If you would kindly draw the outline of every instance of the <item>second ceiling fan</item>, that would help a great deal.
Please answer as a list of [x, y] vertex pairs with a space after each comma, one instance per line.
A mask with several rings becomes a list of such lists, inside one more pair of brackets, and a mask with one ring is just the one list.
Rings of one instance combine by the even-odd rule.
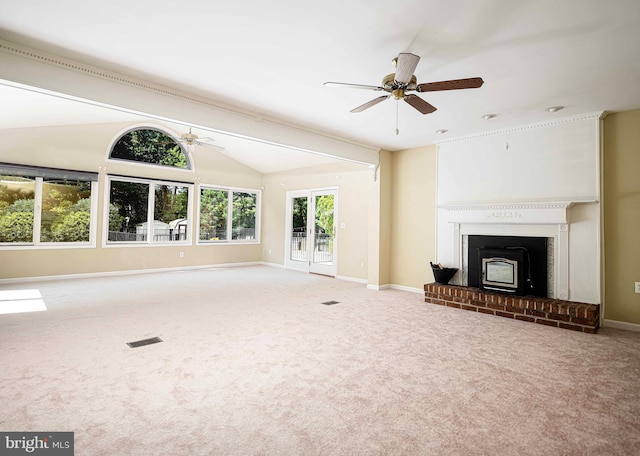
[[397, 100], [403, 100], [417, 110], [423, 114], [430, 114], [438, 109], [414, 93], [406, 93], [414, 91], [419, 93], [461, 89], [478, 88], [482, 86], [484, 82], [480, 77], [432, 82], [418, 84], [414, 72], [420, 60], [419, 56], [409, 53], [401, 53], [393, 61], [397, 71], [384, 77], [380, 86], [333, 82], [325, 82], [324, 86], [341, 87], [389, 92], [387, 95], [383, 95], [353, 109], [349, 112], [357, 113], [365, 110], [391, 97]]
[[199, 145], [209, 147], [219, 151], [225, 151], [225, 148], [211, 143], [216, 140], [212, 138], [206, 137], [202, 138], [193, 133], [190, 126], [188, 133], [183, 133], [180, 137], [180, 141], [190, 146]]

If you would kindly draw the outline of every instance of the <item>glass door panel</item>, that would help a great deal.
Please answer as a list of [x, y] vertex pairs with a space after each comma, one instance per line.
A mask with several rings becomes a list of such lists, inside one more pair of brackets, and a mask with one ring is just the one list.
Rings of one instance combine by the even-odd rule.
[[328, 265], [333, 265], [333, 250], [334, 206], [334, 195], [316, 195], [314, 200], [315, 216], [315, 221], [313, 262]]
[[291, 200], [291, 229], [290, 248], [289, 259], [293, 261], [308, 261], [307, 230], [308, 221], [307, 217], [308, 199], [305, 195], [304, 197], [293, 197]]
[[336, 276], [336, 265], [335, 261], [336, 249], [335, 226], [334, 216], [337, 191], [333, 189], [312, 191], [308, 190], [287, 192], [287, 214], [285, 260], [285, 267], [303, 271], [332, 276]]

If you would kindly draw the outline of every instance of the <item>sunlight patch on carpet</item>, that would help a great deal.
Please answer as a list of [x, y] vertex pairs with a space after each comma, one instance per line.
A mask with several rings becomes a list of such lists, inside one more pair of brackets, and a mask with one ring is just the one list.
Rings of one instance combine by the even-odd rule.
[[9, 314], [42, 311], [47, 311], [46, 306], [39, 290], [35, 289], [27, 289], [23, 290], [4, 290], [0, 291], [0, 314]]

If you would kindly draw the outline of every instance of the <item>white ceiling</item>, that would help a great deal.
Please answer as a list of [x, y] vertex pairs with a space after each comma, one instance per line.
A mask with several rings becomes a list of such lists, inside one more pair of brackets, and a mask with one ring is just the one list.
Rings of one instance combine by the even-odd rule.
[[177, 137], [189, 130], [207, 143], [224, 148], [222, 153], [264, 174], [327, 164], [341, 164], [341, 168], [348, 169], [352, 168], [352, 163], [330, 157], [282, 146], [199, 128], [189, 127], [184, 124], [146, 116], [81, 101], [42, 90], [33, 90], [22, 85], [5, 83], [0, 82], [0, 129], [39, 127], [43, 126], [95, 124], [113, 122], [127, 122], [133, 125], [160, 125]]
[[[245, 0], [241, 2], [190, 0], [114, 0], [99, 3], [80, 0], [32, 3], [0, 0], [0, 38], [20, 42], [53, 53], [197, 93], [225, 103], [365, 144], [390, 150], [418, 147], [438, 140], [595, 111], [621, 111], [640, 108], [640, 1], [636, 0], [392, 0], [327, 0], [319, 2]], [[400, 52], [411, 52], [422, 57], [415, 73], [419, 83], [480, 76], [486, 81], [482, 88], [419, 94], [439, 110], [424, 116], [405, 103], [388, 100], [356, 115], [348, 111], [381, 94], [362, 90], [324, 87], [326, 81], [379, 85], [383, 76], [394, 71], [391, 61]], [[560, 105], [566, 108], [551, 114], [544, 108]], [[497, 114], [492, 120], [482, 120], [483, 114]], [[400, 133], [395, 135], [397, 107]], [[441, 128], [449, 131], [444, 136], [434, 133]]]

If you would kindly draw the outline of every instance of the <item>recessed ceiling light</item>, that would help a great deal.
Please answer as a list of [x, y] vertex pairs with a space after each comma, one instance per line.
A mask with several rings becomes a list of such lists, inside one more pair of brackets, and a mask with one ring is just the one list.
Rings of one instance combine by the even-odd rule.
[[546, 111], [549, 112], [554, 113], [558, 111], [563, 109], [565, 107], [561, 106], [554, 106], [552, 107], [546, 108]]
[[481, 117], [485, 120], [488, 120], [493, 118], [496, 117], [496, 114], [486, 114]]
[[436, 130], [436, 133], [440, 134], [444, 134], [448, 132], [448, 130], [444, 129], [438, 129], [440, 130]]

